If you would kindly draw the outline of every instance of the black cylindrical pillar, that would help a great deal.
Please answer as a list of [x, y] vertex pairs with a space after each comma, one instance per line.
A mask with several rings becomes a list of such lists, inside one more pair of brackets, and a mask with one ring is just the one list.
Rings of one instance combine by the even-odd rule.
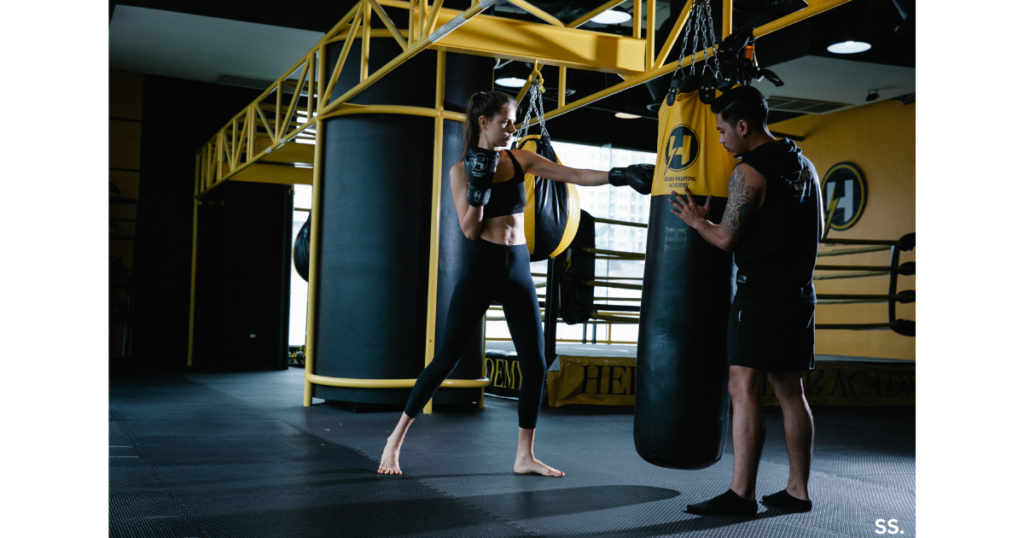
[[[335, 378], [370, 379], [413, 379], [423, 370], [427, 338], [431, 237], [430, 230], [434, 167], [434, 117], [370, 113], [340, 116], [324, 120], [320, 134], [322, 151], [317, 288], [313, 374]], [[468, 242], [460, 230], [448, 182], [448, 169], [462, 158], [462, 122], [444, 121], [442, 139], [442, 184], [434, 343], [443, 330], [450, 297], [461, 266], [463, 250]], [[424, 50], [355, 97], [351, 103], [370, 105], [399, 105], [434, 108], [437, 52]], [[489, 89], [492, 60], [448, 54], [445, 87], [446, 109], [462, 111], [470, 92]], [[314, 396], [333, 400], [373, 403], [405, 403], [411, 389], [371, 389], [314, 385]], [[483, 334], [479, 333], [450, 379], [475, 379], [481, 377]], [[370, 74], [401, 52], [393, 40], [381, 38], [371, 42]], [[337, 97], [358, 83], [359, 61], [355, 53], [348, 58], [332, 96]], [[434, 400], [439, 403], [477, 401], [481, 389], [441, 389]], [[334, 65], [343, 43], [329, 45], [326, 65]]]

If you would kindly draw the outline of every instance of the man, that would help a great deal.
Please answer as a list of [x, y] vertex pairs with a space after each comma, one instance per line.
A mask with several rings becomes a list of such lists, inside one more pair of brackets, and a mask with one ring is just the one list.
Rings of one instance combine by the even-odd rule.
[[733, 253], [737, 268], [737, 289], [728, 324], [729, 392], [732, 400], [734, 464], [732, 485], [725, 494], [686, 508], [692, 514], [754, 516], [758, 510], [755, 494], [756, 475], [766, 432], [759, 400], [766, 377], [781, 404], [790, 471], [786, 489], [762, 498], [763, 502], [789, 511], [804, 512], [812, 509], [808, 489], [813, 433], [812, 415], [803, 393], [802, 375], [813, 367], [815, 293], [811, 278], [824, 226], [818, 178], [814, 167], [790, 139], [775, 140], [767, 128], [768, 106], [757, 88], [742, 86], [726, 91], [712, 106], [723, 147], [739, 160], [730, 177], [727, 204], [720, 225], [707, 221], [711, 196], [703, 206], [697, 205], [686, 187], [684, 198], [673, 191], [672, 212], [714, 246]]

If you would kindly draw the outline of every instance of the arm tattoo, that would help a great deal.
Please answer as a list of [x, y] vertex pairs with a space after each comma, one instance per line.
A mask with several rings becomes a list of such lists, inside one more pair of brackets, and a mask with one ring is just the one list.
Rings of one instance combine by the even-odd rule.
[[722, 229], [731, 236], [739, 237], [751, 218], [756, 206], [755, 193], [753, 187], [747, 184], [742, 165], [737, 165], [732, 172], [729, 183], [729, 196], [726, 209], [721, 221]]

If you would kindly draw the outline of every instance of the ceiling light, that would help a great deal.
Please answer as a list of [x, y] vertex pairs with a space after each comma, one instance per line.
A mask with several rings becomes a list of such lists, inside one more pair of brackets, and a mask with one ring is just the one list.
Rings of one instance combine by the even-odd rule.
[[615, 113], [615, 117], [622, 119], [637, 119], [641, 117], [639, 115], [622, 112]]
[[855, 41], [847, 41], [843, 42], [835, 43], [827, 47], [827, 50], [832, 53], [839, 54], [850, 54], [862, 52], [869, 50], [871, 47], [870, 43]]
[[527, 79], [520, 78], [513, 76], [506, 76], [495, 80], [495, 83], [502, 86], [509, 87], [521, 88], [525, 83]]
[[618, 10], [610, 9], [592, 18], [589, 22], [592, 22], [600, 24], [619, 24], [627, 21], [632, 18], [630, 14]]
[[879, 94], [877, 90], [873, 89], [874, 90], [869, 90], [866, 100], [868, 102], [875, 100], [879, 98]]
[[499, 71], [495, 73], [495, 84], [506, 87], [513, 88], [521, 88], [526, 82], [532, 70], [532, 66], [525, 63], [516, 61], [508, 64]]

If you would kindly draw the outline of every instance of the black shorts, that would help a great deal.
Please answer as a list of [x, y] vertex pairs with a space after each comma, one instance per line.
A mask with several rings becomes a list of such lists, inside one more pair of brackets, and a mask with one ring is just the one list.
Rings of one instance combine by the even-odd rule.
[[761, 299], [742, 298], [737, 295], [730, 310], [727, 336], [728, 364], [753, 368], [768, 372], [791, 372], [812, 370], [814, 366], [814, 303], [794, 300], [772, 301]]

